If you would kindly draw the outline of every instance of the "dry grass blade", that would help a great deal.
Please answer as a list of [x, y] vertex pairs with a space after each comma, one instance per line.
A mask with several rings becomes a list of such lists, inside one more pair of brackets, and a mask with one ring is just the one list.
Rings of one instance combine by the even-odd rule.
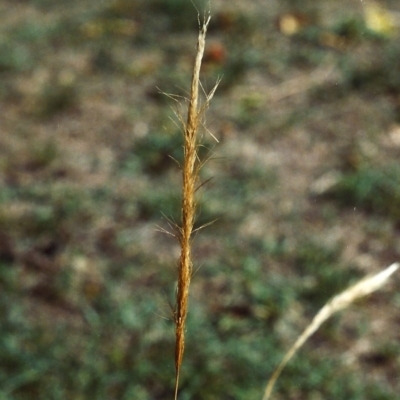
[[198, 103], [200, 80], [200, 71], [205, 45], [205, 39], [208, 25], [210, 20], [210, 15], [203, 22], [200, 26], [197, 47], [197, 51], [193, 71], [188, 108], [187, 121], [183, 123], [183, 117], [178, 117], [184, 126], [184, 160], [182, 168], [182, 174], [183, 178], [182, 187], [182, 224], [179, 230], [179, 237], [181, 249], [178, 270], [178, 280], [176, 300], [176, 305], [174, 313], [176, 343], [175, 344], [175, 368], [176, 372], [175, 391], [175, 399], [177, 399], [178, 393], [180, 368], [182, 363], [185, 345], [185, 326], [188, 309], [189, 286], [192, 274], [192, 266], [191, 245], [196, 209], [196, 202], [195, 195], [198, 179], [198, 173], [201, 166], [201, 162], [198, 156], [198, 131], [203, 125], [202, 118], [215, 91], [216, 87], [206, 97], [205, 103], [199, 107]]
[[269, 399], [275, 384], [282, 371], [289, 361], [314, 332], [315, 333], [323, 323], [335, 313], [349, 306], [356, 300], [377, 290], [385, 284], [390, 276], [399, 268], [400, 264], [399, 263], [395, 263], [382, 271], [372, 276], [363, 279], [354, 285], [337, 295], [324, 306], [317, 314], [312, 321], [285, 356], [274, 372], [267, 385], [263, 398], [263, 400], [267, 400]]

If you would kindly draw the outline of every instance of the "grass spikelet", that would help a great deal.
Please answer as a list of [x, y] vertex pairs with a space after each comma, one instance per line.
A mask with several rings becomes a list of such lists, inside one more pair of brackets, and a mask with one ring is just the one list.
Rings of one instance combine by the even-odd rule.
[[182, 169], [182, 204], [181, 225], [179, 229], [179, 237], [181, 252], [178, 268], [178, 281], [176, 299], [176, 304], [174, 312], [175, 332], [175, 369], [176, 373], [175, 386], [175, 400], [178, 397], [179, 377], [185, 347], [185, 326], [188, 309], [189, 290], [192, 271], [191, 243], [193, 234], [196, 210], [196, 201], [195, 194], [198, 187], [198, 173], [204, 162], [199, 159], [198, 154], [199, 141], [198, 136], [199, 128], [204, 127], [203, 116], [216, 89], [218, 82], [210, 93], [206, 95], [204, 104], [199, 105], [200, 70], [205, 46], [205, 38], [210, 18], [209, 14], [199, 25], [199, 34], [191, 84], [191, 90], [188, 103], [187, 119], [184, 123], [182, 116], [177, 115], [183, 125], [184, 141], [184, 159]]
[[312, 321], [307, 327], [291, 348], [286, 354], [281, 362], [274, 372], [268, 383], [262, 400], [268, 400], [272, 392], [274, 386], [282, 371], [290, 360], [302, 346], [310, 337], [312, 334], [316, 332], [323, 323], [338, 311], [346, 308], [358, 299], [372, 293], [382, 287], [393, 273], [399, 268], [400, 264], [398, 263], [394, 263], [382, 271], [372, 276], [363, 279], [354, 285], [334, 297], [329, 301], [325, 305], [316, 315]]

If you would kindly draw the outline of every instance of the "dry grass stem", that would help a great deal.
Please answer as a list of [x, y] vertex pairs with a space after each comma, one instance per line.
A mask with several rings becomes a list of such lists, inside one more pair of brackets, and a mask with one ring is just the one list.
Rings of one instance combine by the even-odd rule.
[[209, 15], [199, 26], [199, 33], [197, 45], [197, 51], [193, 71], [188, 108], [187, 119], [185, 123], [180, 113], [178, 117], [184, 127], [184, 160], [182, 170], [182, 221], [179, 230], [179, 239], [181, 248], [181, 252], [178, 269], [178, 281], [176, 299], [176, 306], [174, 311], [175, 333], [176, 340], [175, 349], [175, 368], [176, 372], [175, 391], [175, 399], [177, 399], [179, 383], [179, 375], [184, 353], [185, 343], [185, 324], [188, 311], [188, 305], [189, 289], [192, 272], [192, 264], [191, 245], [195, 219], [196, 209], [196, 200], [195, 195], [198, 188], [198, 174], [203, 162], [199, 159], [198, 154], [199, 139], [198, 138], [198, 130], [204, 127], [204, 123], [203, 118], [210, 101], [214, 94], [218, 83], [208, 95], [206, 94], [205, 103], [199, 106], [200, 71], [205, 45], [205, 39], [210, 17]]
[[324, 306], [317, 314], [312, 321], [285, 356], [274, 372], [267, 385], [263, 398], [263, 400], [267, 400], [269, 399], [275, 384], [282, 371], [289, 361], [301, 347], [309, 338], [312, 334], [316, 332], [323, 323], [335, 313], [350, 306], [356, 300], [377, 290], [385, 284], [390, 276], [399, 268], [400, 264], [399, 263], [395, 263], [382, 271], [372, 276], [363, 279], [354, 285], [337, 295]]

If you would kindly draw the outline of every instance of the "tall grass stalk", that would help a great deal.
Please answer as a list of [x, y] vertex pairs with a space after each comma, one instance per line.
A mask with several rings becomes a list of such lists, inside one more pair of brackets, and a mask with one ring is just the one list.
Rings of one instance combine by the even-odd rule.
[[179, 378], [185, 347], [185, 327], [188, 310], [189, 290], [192, 272], [192, 259], [191, 248], [196, 212], [196, 192], [199, 180], [199, 171], [204, 163], [198, 156], [199, 138], [198, 132], [203, 125], [203, 118], [206, 111], [218, 85], [218, 82], [205, 99], [204, 104], [199, 104], [200, 70], [205, 47], [205, 41], [208, 25], [211, 18], [209, 14], [201, 24], [199, 18], [199, 31], [196, 55], [193, 70], [190, 95], [188, 102], [187, 120], [185, 122], [181, 115], [177, 114], [183, 126], [184, 140], [184, 158], [182, 170], [182, 198], [181, 225], [179, 229], [179, 239], [181, 250], [178, 268], [178, 281], [176, 299], [176, 304], [174, 312], [175, 332], [175, 369], [176, 373], [175, 386], [175, 399], [178, 398]]

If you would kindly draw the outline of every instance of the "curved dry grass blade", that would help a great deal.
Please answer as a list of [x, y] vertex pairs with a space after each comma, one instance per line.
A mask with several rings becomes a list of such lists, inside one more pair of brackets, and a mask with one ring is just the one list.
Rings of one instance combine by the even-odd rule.
[[263, 400], [268, 400], [272, 392], [274, 386], [282, 371], [290, 360], [313, 333], [315, 333], [323, 323], [335, 313], [351, 305], [354, 301], [375, 291], [382, 287], [393, 273], [399, 268], [400, 264], [398, 263], [394, 263], [382, 271], [372, 276], [363, 279], [354, 285], [337, 295], [332, 299], [319, 311], [310, 324], [304, 331], [292, 347], [286, 354], [281, 362], [274, 372], [267, 385], [263, 398]]

